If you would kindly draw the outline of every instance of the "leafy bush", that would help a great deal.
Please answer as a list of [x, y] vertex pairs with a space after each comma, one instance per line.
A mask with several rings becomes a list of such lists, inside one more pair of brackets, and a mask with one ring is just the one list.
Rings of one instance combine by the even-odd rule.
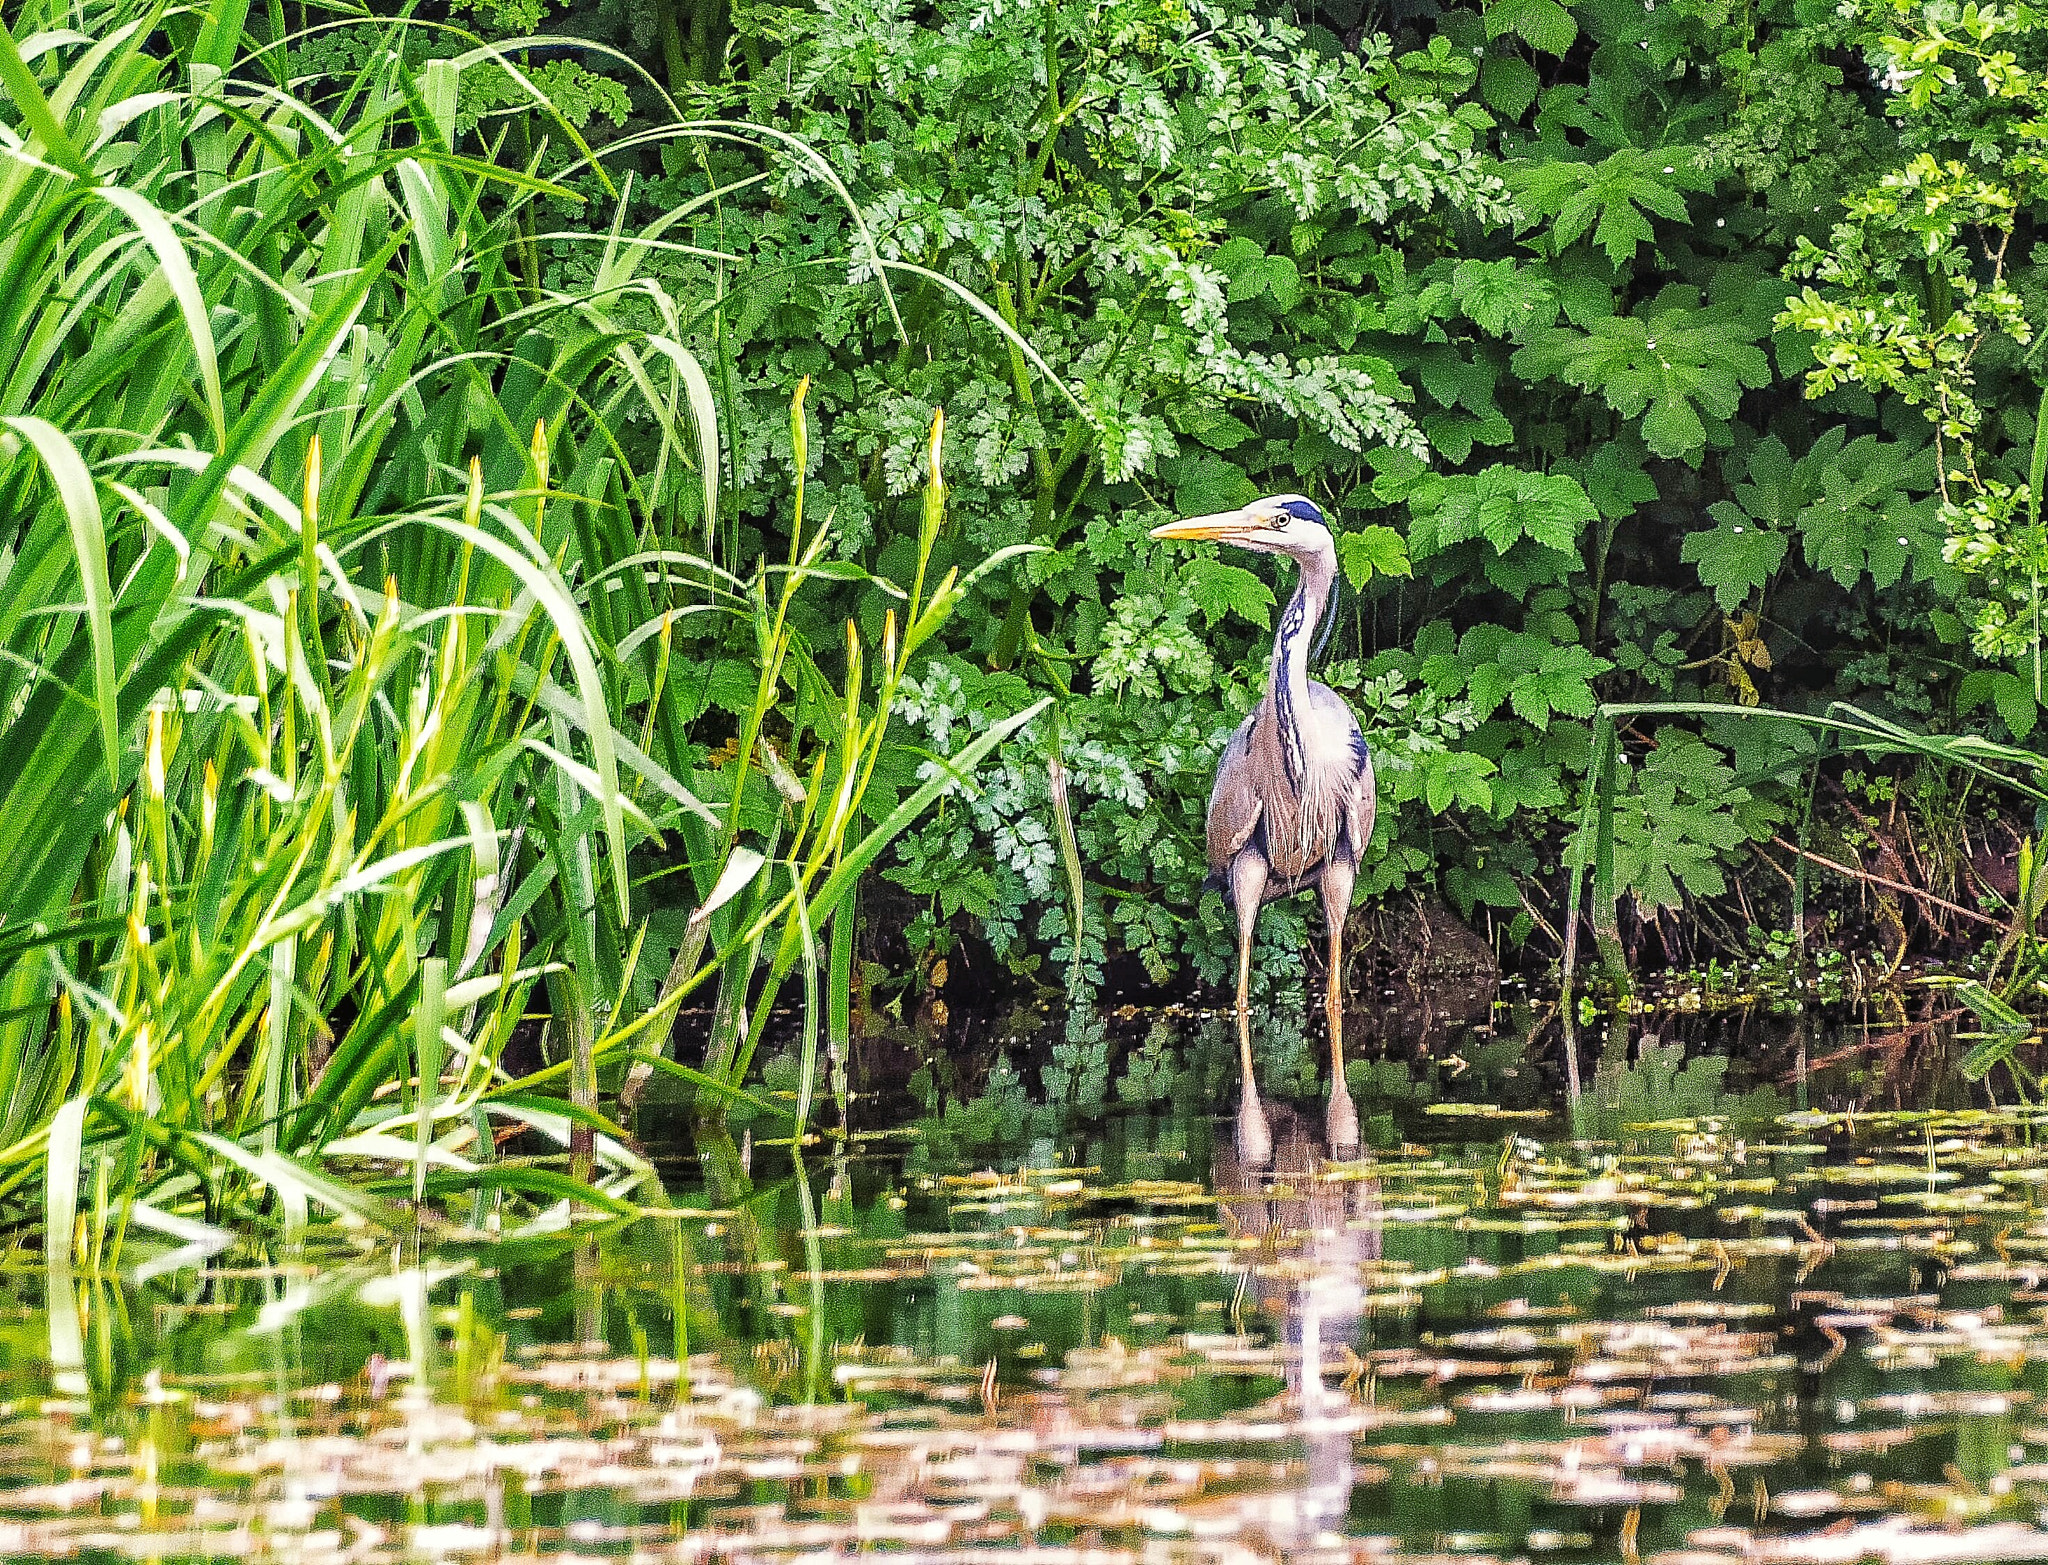
[[[847, 555], [889, 575], [919, 420], [943, 403], [975, 443], [960, 495], [965, 548], [1047, 543], [963, 621], [929, 713], [975, 726], [1054, 689], [1091, 896], [1078, 950], [1089, 965], [1125, 951], [1157, 976], [1216, 969], [1220, 910], [1199, 898], [1199, 821], [1210, 757], [1258, 692], [1277, 582], [1235, 560], [1161, 555], [1141, 535], [1158, 518], [1298, 488], [1338, 515], [1347, 583], [1325, 676], [1353, 696], [1384, 765], [1381, 839], [1361, 895], [1432, 882], [1516, 940], [1556, 917], [1560, 838], [1583, 793], [1595, 702], [1668, 698], [1817, 708], [1838, 697], [1908, 721], [2032, 729], [2031, 643], [2009, 587], [2035, 575], [2017, 522], [2032, 420], [1969, 413], [1971, 478], [1915, 406], [2033, 409], [2032, 362], [1997, 345], [2026, 341], [2037, 205], [2028, 117], [2042, 50], [2031, 21], [1929, 4], [1825, 11], [1783, 0], [1738, 14], [1707, 3], [1488, 4], [1380, 36], [1298, 24], [1272, 6], [1073, 0], [1049, 6], [750, 5], [731, 16], [744, 48], [693, 90], [699, 102], [816, 138], [906, 290], [901, 323], [824, 274], [822, 255], [858, 248], [828, 186], [793, 167], [771, 192], [698, 217], [699, 234], [761, 261], [717, 325], [730, 376], [763, 407], [798, 372], [853, 436], [813, 478], [848, 512]], [[1645, 720], [1624, 758], [1621, 880], [1647, 910], [1720, 895], [1752, 842], [1783, 824], [1806, 741], [1742, 723], [1687, 738]], [[1072, 955], [1042, 750], [1010, 749], [996, 785], [924, 828], [893, 873], [943, 921], [966, 919], [1013, 965]], [[1829, 321], [1926, 319], [1940, 288], [1978, 313], [1940, 318], [1946, 350], [1888, 331], [1884, 374]], [[1077, 395], [1056, 399], [957, 289], [982, 290]], [[776, 480], [764, 434], [734, 456], [743, 514], [768, 507]], [[693, 199], [726, 176], [715, 154], [648, 183], [653, 200]], [[1915, 220], [1897, 193], [1947, 191], [1968, 172], [1985, 190]], [[1934, 50], [1959, 86], [1912, 75], [1911, 46]], [[709, 280], [716, 264], [678, 256], [659, 265]]]
[[[1345, 580], [1322, 673], [1358, 705], [1386, 781], [1365, 896], [1433, 886], [1509, 941], [1554, 938], [1600, 702], [1862, 707], [1887, 722], [2027, 737], [2040, 710], [2040, 119], [2048, 52], [2037, 17], [1943, 1], [1480, 1], [1369, 31], [1351, 0], [1297, 14], [1269, 0], [579, 2], [457, 7], [462, 32], [405, 18], [272, 39], [252, 53], [197, 19], [129, 35], [94, 66], [54, 32], [6, 54], [9, 496], [23, 523], [0, 608], [7, 721], [34, 723], [34, 762], [0, 784], [0, 823], [31, 898], [0, 939], [32, 941], [103, 894], [110, 813], [135, 784], [149, 703], [192, 669], [234, 696], [219, 649], [257, 612], [300, 623], [316, 685], [339, 678], [388, 573], [401, 603], [447, 613], [461, 535], [400, 518], [460, 513], [478, 453], [486, 519], [532, 515], [532, 563], [569, 589], [593, 660], [564, 705], [535, 697], [578, 643], [483, 633], [481, 689], [509, 679], [501, 798], [536, 812], [521, 851], [549, 856], [560, 943], [597, 1009], [672, 1007], [699, 961], [729, 956], [708, 1073], [736, 1091], [767, 1013], [744, 985], [760, 964], [846, 999], [851, 922], [800, 917], [838, 873], [852, 813], [876, 830], [931, 797], [887, 871], [924, 905], [909, 936], [933, 947], [968, 929], [1019, 970], [1050, 961], [1084, 981], [1129, 956], [1158, 978], [1222, 970], [1228, 935], [1202, 883], [1200, 815], [1215, 750], [1260, 692], [1274, 602], [1290, 585], [1240, 561], [1148, 545], [1153, 521], [1298, 489], [1337, 517]], [[1721, 895], [1753, 844], [1786, 821], [1811, 744], [1789, 729], [1646, 712], [1624, 734], [1614, 797], [1617, 887], [1649, 913]], [[325, 456], [314, 551], [232, 464], [295, 488], [317, 427]], [[54, 433], [67, 431], [114, 523], [106, 577], [65, 575], [91, 525]], [[1259, 971], [1284, 993], [1302, 981], [1302, 906], [1267, 921]], [[48, 967], [15, 963], [0, 1025], [42, 1033]], [[677, 855], [636, 891], [624, 869], [633, 803]], [[547, 608], [494, 576], [472, 582], [477, 619]], [[911, 600], [937, 581], [948, 610], [910, 667]], [[980, 786], [938, 761], [965, 743], [997, 756]], [[941, 408], [953, 455], [942, 506], [930, 454]], [[1088, 884], [1077, 928], [1064, 848], [1070, 829]], [[810, 806], [850, 777], [857, 809]], [[547, 771], [533, 740], [591, 769]]]

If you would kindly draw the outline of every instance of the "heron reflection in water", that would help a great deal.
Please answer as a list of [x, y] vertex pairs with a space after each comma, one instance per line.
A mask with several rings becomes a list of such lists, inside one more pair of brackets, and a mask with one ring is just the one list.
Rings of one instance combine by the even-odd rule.
[[1228, 1148], [1219, 1148], [1212, 1171], [1222, 1221], [1234, 1239], [1257, 1243], [1246, 1255], [1245, 1291], [1236, 1329], [1273, 1334], [1282, 1350], [1293, 1439], [1299, 1445], [1300, 1481], [1267, 1520], [1265, 1530], [1287, 1559], [1313, 1559], [1344, 1530], [1356, 1480], [1353, 1452], [1359, 1409], [1356, 1392], [1330, 1380], [1363, 1367], [1358, 1352], [1369, 1351], [1364, 1280], [1381, 1259], [1383, 1234], [1379, 1181], [1326, 1167], [1326, 1152], [1301, 1117], [1283, 1106], [1279, 1110], [1276, 1154], [1270, 1169], [1248, 1165]]
[[1327, 1015], [1332, 1059], [1326, 1133], [1333, 1154], [1358, 1147], [1358, 1119], [1343, 1075], [1341, 983], [1342, 932], [1359, 863], [1372, 836], [1376, 798], [1372, 757], [1353, 713], [1338, 693], [1308, 677], [1311, 642], [1336, 580], [1335, 541], [1320, 506], [1298, 494], [1263, 498], [1236, 510], [1171, 522], [1152, 529], [1153, 539], [1210, 539], [1257, 552], [1287, 555], [1298, 564], [1298, 588], [1279, 618], [1266, 693], [1226, 745], [1208, 804], [1206, 838], [1211, 882], [1222, 890], [1236, 917], [1238, 941], [1236, 1015], [1243, 1081], [1237, 1128], [1240, 1155], [1253, 1165], [1270, 1162], [1274, 1143], [1255, 1085], [1248, 1006], [1250, 959], [1257, 916], [1263, 903], [1313, 885], [1319, 890], [1328, 926]]

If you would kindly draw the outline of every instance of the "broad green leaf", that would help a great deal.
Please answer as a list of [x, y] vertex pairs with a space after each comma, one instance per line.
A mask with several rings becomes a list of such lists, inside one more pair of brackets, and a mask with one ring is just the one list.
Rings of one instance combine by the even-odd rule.
[[[1694, 148], [1673, 147], [1661, 149], [1624, 148], [1595, 163], [1555, 160], [1531, 160], [1515, 165], [1510, 174], [1526, 214], [1532, 219], [1549, 221], [1548, 245], [1555, 258], [1589, 233], [1617, 268], [1631, 262], [1641, 244], [1654, 238], [1649, 216], [1684, 223], [1689, 215], [1682, 191], [1710, 184]], [[1555, 0], [1524, 0], [1528, 3], [1555, 4]]]
[[[1471, 320], [1490, 335], [1517, 336], [1532, 327], [1549, 325], [1556, 317], [1558, 302], [1555, 286], [1540, 268], [1511, 260], [1483, 261], [1468, 259], [1459, 262], [1452, 274], [1453, 297]], [[1522, 62], [1489, 61], [1487, 66], [1512, 63], [1528, 69]]]
[[1588, 494], [1603, 516], [1615, 521], [1630, 515], [1640, 506], [1656, 499], [1659, 493], [1657, 483], [1644, 469], [1645, 448], [1640, 442], [1624, 438], [1603, 442], [1584, 465], [1583, 480]]
[[1561, 473], [1546, 474], [1500, 465], [1474, 475], [1455, 475], [1418, 488], [1409, 500], [1416, 519], [1408, 538], [1409, 553], [1421, 560], [1460, 542], [1483, 537], [1500, 556], [1524, 538], [1553, 551], [1573, 552], [1579, 529], [1597, 517], [1597, 510], [1576, 479]]
[[1220, 456], [1201, 452], [1180, 461], [1173, 469], [1175, 475], [1174, 506], [1182, 516], [1204, 515], [1241, 506], [1258, 497], [1262, 491], [1237, 465]]
[[1535, 68], [1518, 56], [1489, 55], [1482, 65], [1480, 81], [1480, 95], [1487, 105], [1505, 120], [1518, 122], [1535, 100], [1542, 84]]
[[1560, 58], [1568, 51], [1578, 35], [1578, 27], [1565, 7], [1556, 0], [1494, 0], [1485, 10], [1487, 37], [1492, 40], [1511, 34], [1521, 38], [1533, 48]]
[[1482, 811], [1491, 809], [1493, 796], [1488, 780], [1496, 769], [1494, 763], [1485, 757], [1471, 751], [1446, 751], [1421, 757], [1419, 765], [1424, 774], [1423, 798], [1432, 814], [1442, 814], [1454, 805]]
[[1642, 437], [1653, 454], [1673, 458], [1695, 459], [1706, 443], [1705, 418], [1726, 419], [1735, 413], [1745, 388], [1764, 386], [1770, 379], [1769, 361], [1749, 339], [1739, 312], [1731, 307], [1697, 307], [1662, 299], [1638, 315], [1597, 320], [1587, 332], [1561, 326], [1540, 331], [1513, 356], [1516, 371], [1531, 378], [1552, 376], [1598, 394], [1623, 418], [1642, 418]]
[[1701, 583], [1710, 589], [1722, 611], [1732, 610], [1769, 581], [1783, 563], [1789, 543], [1785, 535], [1752, 521], [1730, 502], [1720, 502], [1709, 509], [1721, 525], [1687, 534], [1681, 549], [1681, 560], [1698, 567]]
[[1263, 630], [1269, 626], [1271, 609], [1275, 601], [1273, 591], [1252, 571], [1217, 560], [1194, 558], [1186, 562], [1180, 573], [1192, 599], [1202, 611], [1206, 623], [1213, 625], [1234, 611]]
[[1342, 568], [1354, 587], [1363, 588], [1376, 576], [1409, 577], [1412, 573], [1406, 540], [1393, 528], [1378, 523], [1361, 529], [1338, 533], [1336, 546]]
[[1834, 451], [1820, 444], [1799, 465], [1799, 476], [1810, 499], [1797, 516], [1807, 563], [1832, 575], [1842, 587], [1852, 586], [1867, 568], [1879, 588], [1888, 588], [1900, 581], [1908, 564], [1918, 562], [1922, 575], [1938, 567], [1941, 542], [1932, 507], [1910, 498], [1934, 487], [1932, 445], [1864, 436]]
[[2025, 743], [2039, 721], [2039, 709], [2030, 679], [2004, 669], [1979, 668], [1968, 673], [1959, 685], [1956, 698], [1959, 711], [1968, 712], [1989, 701], [2015, 739]]

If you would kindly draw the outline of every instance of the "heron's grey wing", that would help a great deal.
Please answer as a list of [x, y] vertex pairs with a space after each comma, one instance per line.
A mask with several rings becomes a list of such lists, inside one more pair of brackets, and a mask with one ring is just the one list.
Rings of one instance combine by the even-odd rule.
[[1346, 834], [1350, 842], [1354, 863], [1362, 859], [1370, 844], [1376, 816], [1376, 778], [1370, 750], [1362, 735], [1354, 729], [1355, 750], [1357, 767], [1352, 797], [1347, 803]]
[[1256, 831], [1263, 813], [1263, 803], [1253, 784], [1249, 752], [1253, 719], [1248, 718], [1230, 738], [1218, 767], [1207, 811], [1206, 826], [1207, 861], [1212, 872], [1227, 876], [1229, 867]]
[[1317, 708], [1338, 721], [1328, 731], [1341, 733], [1347, 752], [1345, 760], [1350, 779], [1344, 802], [1344, 829], [1354, 864], [1361, 860], [1368, 849], [1376, 816], [1376, 781], [1371, 753], [1349, 704], [1336, 692], [1320, 684], [1312, 684], [1312, 694]]

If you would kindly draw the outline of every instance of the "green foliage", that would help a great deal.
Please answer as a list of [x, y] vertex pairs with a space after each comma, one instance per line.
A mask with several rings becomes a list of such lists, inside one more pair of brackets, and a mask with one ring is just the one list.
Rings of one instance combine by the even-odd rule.
[[1747, 788], [1734, 785], [1736, 771], [1720, 748], [1681, 730], [1665, 729], [1658, 746], [1646, 756], [1616, 800], [1614, 832], [1617, 883], [1631, 887], [1650, 906], [1681, 907], [1687, 896], [1714, 897], [1727, 888], [1719, 856], [1749, 840], [1768, 838], [1790, 813], [1781, 805], [1759, 799]]
[[[2031, 658], [2034, 689], [2039, 694], [2038, 582], [2045, 556], [2040, 509], [2040, 433], [1997, 411], [2021, 416], [2041, 399], [2036, 353], [2023, 354], [2040, 327], [2039, 247], [2022, 248], [2038, 221], [2048, 170], [2048, 22], [2032, 7], [1876, 4], [1856, 9], [1872, 68], [1881, 70], [1887, 110], [1901, 126], [1899, 159], [1849, 196], [1825, 244], [1802, 238], [1788, 268], [1809, 284], [1787, 302], [1779, 323], [1810, 335], [1815, 363], [1806, 374], [1808, 395], [1819, 397], [1854, 384], [1919, 409], [1930, 426], [1948, 561], [1984, 580], [1985, 596], [1969, 605], [1978, 652], [1993, 659]], [[1870, 532], [1872, 570], [1890, 530]], [[2029, 476], [2021, 480], [2022, 443], [2032, 445]], [[2029, 613], [2017, 614], [2024, 584]], [[1840, 547], [1853, 563], [1853, 536]]]
[[[0, 780], [0, 832], [18, 870], [0, 896], [0, 1189], [19, 1198], [48, 1168], [49, 1253], [61, 1262], [89, 1180], [94, 1250], [136, 1210], [304, 1228], [310, 1208], [391, 1235], [446, 1221], [439, 1200], [461, 1176], [456, 1222], [482, 1242], [555, 1207], [617, 1214], [650, 1171], [598, 1106], [599, 1067], [628, 1064], [690, 1081], [706, 1109], [737, 1101], [788, 1118], [744, 1084], [768, 1015], [794, 975], [804, 991], [794, 1117], [805, 1119], [820, 1073], [821, 980], [834, 987], [832, 1049], [844, 1042], [845, 927], [853, 885], [943, 791], [1044, 709], [1039, 700], [949, 747], [921, 779], [891, 709], [909, 671], [988, 567], [929, 569], [944, 521], [942, 418], [922, 440], [923, 512], [903, 588], [840, 561], [794, 485], [778, 559], [713, 559], [719, 510], [720, 425], [704, 367], [681, 342], [610, 315], [642, 252], [601, 231], [563, 241], [601, 256], [587, 290], [542, 292], [519, 273], [538, 205], [580, 206], [584, 193], [541, 172], [455, 152], [463, 71], [503, 66], [363, 50], [358, 72], [295, 97], [262, 75], [279, 63], [210, 24], [169, 63], [142, 51], [158, 16], [114, 4], [90, 17], [103, 31], [0, 35], [10, 119], [0, 150], [0, 364], [0, 745], [24, 761]], [[716, 982], [719, 1018], [700, 1066], [666, 1057], [678, 1005]], [[509, 1122], [571, 1153], [567, 1172], [495, 1157], [493, 1127]], [[820, 582], [883, 617], [878, 656], [850, 622], [816, 615]], [[538, 97], [529, 77], [522, 115], [574, 134], [579, 108]], [[675, 322], [692, 302], [638, 279], [654, 318]], [[800, 475], [809, 443], [798, 381], [788, 451]], [[338, 127], [297, 158], [279, 156], [307, 123]], [[540, 1064], [508, 1051], [541, 1018]]]
[[1705, 1055], [1687, 1061], [1683, 1043], [1664, 1044], [1654, 1036], [1644, 1037], [1636, 1061], [1628, 1060], [1625, 1040], [1604, 1051], [1595, 1070], [1591, 1093], [1574, 1114], [1574, 1134], [1605, 1139], [1632, 1140], [1648, 1125], [1684, 1131], [1700, 1120], [1717, 1120], [1736, 1125], [1766, 1124], [1786, 1110], [1783, 1096], [1766, 1084], [1743, 1093], [1729, 1092], [1724, 1081], [1730, 1064], [1726, 1057]]
[[1553, 377], [1599, 395], [1623, 419], [1640, 419], [1640, 434], [1651, 452], [1660, 457], [1695, 460], [1737, 407], [1744, 389], [1763, 386], [1769, 379], [1768, 360], [1753, 342], [1763, 334], [1763, 324], [1737, 303], [1700, 307], [1696, 291], [1674, 284], [1638, 313], [1595, 320], [1583, 331], [1568, 326], [1538, 331], [1513, 359], [1516, 370], [1532, 379]]
[[[1210, 627], [1233, 611], [1262, 629], [1269, 627], [1274, 599], [1273, 591], [1250, 570], [1211, 559], [1192, 559], [1181, 571], [1182, 581]], [[1369, 557], [1362, 562], [1368, 579], [1373, 568]]]
[[1499, 556], [1523, 538], [1564, 554], [1573, 552], [1579, 528], [1598, 513], [1578, 483], [1568, 476], [1539, 474], [1497, 465], [1476, 475], [1432, 476], [1408, 495], [1413, 517], [1409, 546], [1421, 556], [1433, 555], [1457, 542], [1483, 537]]
[[[1617, 269], [1633, 260], [1640, 245], [1655, 241], [1651, 215], [1682, 224], [1689, 215], [1682, 191], [1698, 184], [1698, 153], [1690, 148], [1637, 149], [1625, 147], [1596, 162], [1543, 159], [1517, 166], [1513, 188], [1520, 201], [1526, 222], [1543, 227], [1543, 244], [1551, 256], [1564, 255], [1579, 239], [1589, 237]], [[1552, 0], [1507, 0], [1489, 10], [1489, 21], [1508, 5], [1527, 6], [1544, 5], [1562, 14]]]
[[[246, 496], [188, 528], [188, 475], [115, 471], [98, 445], [73, 464], [50, 431], [120, 428], [211, 452], [286, 365], [302, 317], [343, 321], [347, 280], [389, 245], [380, 280], [325, 360], [290, 361], [317, 404], [272, 395], [254, 472], [319, 422], [357, 544], [358, 591], [378, 589], [423, 495], [452, 504], [469, 453], [495, 452], [485, 491], [515, 508], [539, 389], [558, 454], [549, 553], [585, 618], [622, 795], [679, 803], [636, 754], [716, 817], [621, 909], [628, 814], [597, 787], [560, 847], [606, 891], [602, 990], [658, 1006], [685, 955], [815, 982], [840, 931], [792, 917], [829, 884], [825, 860], [928, 797], [883, 862], [928, 933], [969, 934], [1017, 972], [1227, 973], [1228, 921], [1205, 895], [1201, 814], [1216, 753], [1262, 692], [1284, 566], [1153, 547], [1152, 523], [1291, 490], [1333, 516], [1343, 576], [1320, 677], [1354, 702], [1377, 757], [1383, 797], [1361, 896], [1433, 886], [1516, 941], [1555, 917], [1559, 841], [1593, 789], [1591, 723], [1600, 702], [1679, 701], [1631, 731], [1617, 802], [1617, 890], [1654, 906], [1719, 895], [1750, 840], [1789, 817], [1801, 755], [1699, 716], [1753, 700], [1808, 713], [1851, 700], [1888, 719], [2026, 735], [2039, 708], [2039, 378], [2042, 27], [2034, 14], [1901, 0], [1837, 9], [1788, 0], [1489, 0], [1348, 34], [1276, 0], [748, 4], [489, 4], [457, 13], [481, 38], [415, 25], [340, 27], [289, 40], [289, 76], [321, 111], [362, 103], [366, 82], [432, 123], [275, 183], [303, 124], [282, 108], [270, 163], [220, 117], [174, 143], [151, 116], [44, 137], [18, 77], [56, 103], [68, 44], [0, 49], [22, 142], [71, 175], [58, 250], [20, 221], [0, 241], [14, 284], [93, 253], [117, 280], [100, 296], [49, 285], [47, 312], [9, 338], [0, 484], [43, 531], [6, 568], [48, 573], [0, 600], [0, 645], [47, 680], [38, 720], [74, 706], [49, 804], [13, 840], [71, 843], [36, 894], [63, 908], [136, 761], [135, 595], [216, 571], [217, 525], [248, 529]], [[1304, 907], [1283, 904], [1262, 931], [1261, 983], [1282, 998], [1301, 988]], [[761, 1016], [733, 976], [711, 1076], [737, 1090]], [[175, 230], [123, 211], [117, 191], [178, 188], [158, 209], [209, 227], [187, 287]], [[1086, 886], [1077, 928], [1048, 763], [1056, 747]], [[674, 910], [710, 896], [745, 848], [762, 860], [695, 935]], [[605, 774], [596, 736], [551, 713], [542, 741]], [[17, 218], [28, 181], [50, 179], [11, 156], [0, 202]], [[284, 285], [228, 292], [228, 254]], [[1101, 1097], [1091, 1056], [1073, 1055], [1061, 1080]], [[942, 761], [981, 744], [992, 758], [971, 782]], [[942, 494], [929, 460], [941, 409], [948, 455]], [[916, 597], [944, 603], [911, 650]], [[447, 606], [411, 577], [400, 601]], [[709, 121], [770, 126], [767, 144]], [[445, 586], [447, 549], [416, 567]], [[1022, 721], [1050, 696], [1058, 725]]]

